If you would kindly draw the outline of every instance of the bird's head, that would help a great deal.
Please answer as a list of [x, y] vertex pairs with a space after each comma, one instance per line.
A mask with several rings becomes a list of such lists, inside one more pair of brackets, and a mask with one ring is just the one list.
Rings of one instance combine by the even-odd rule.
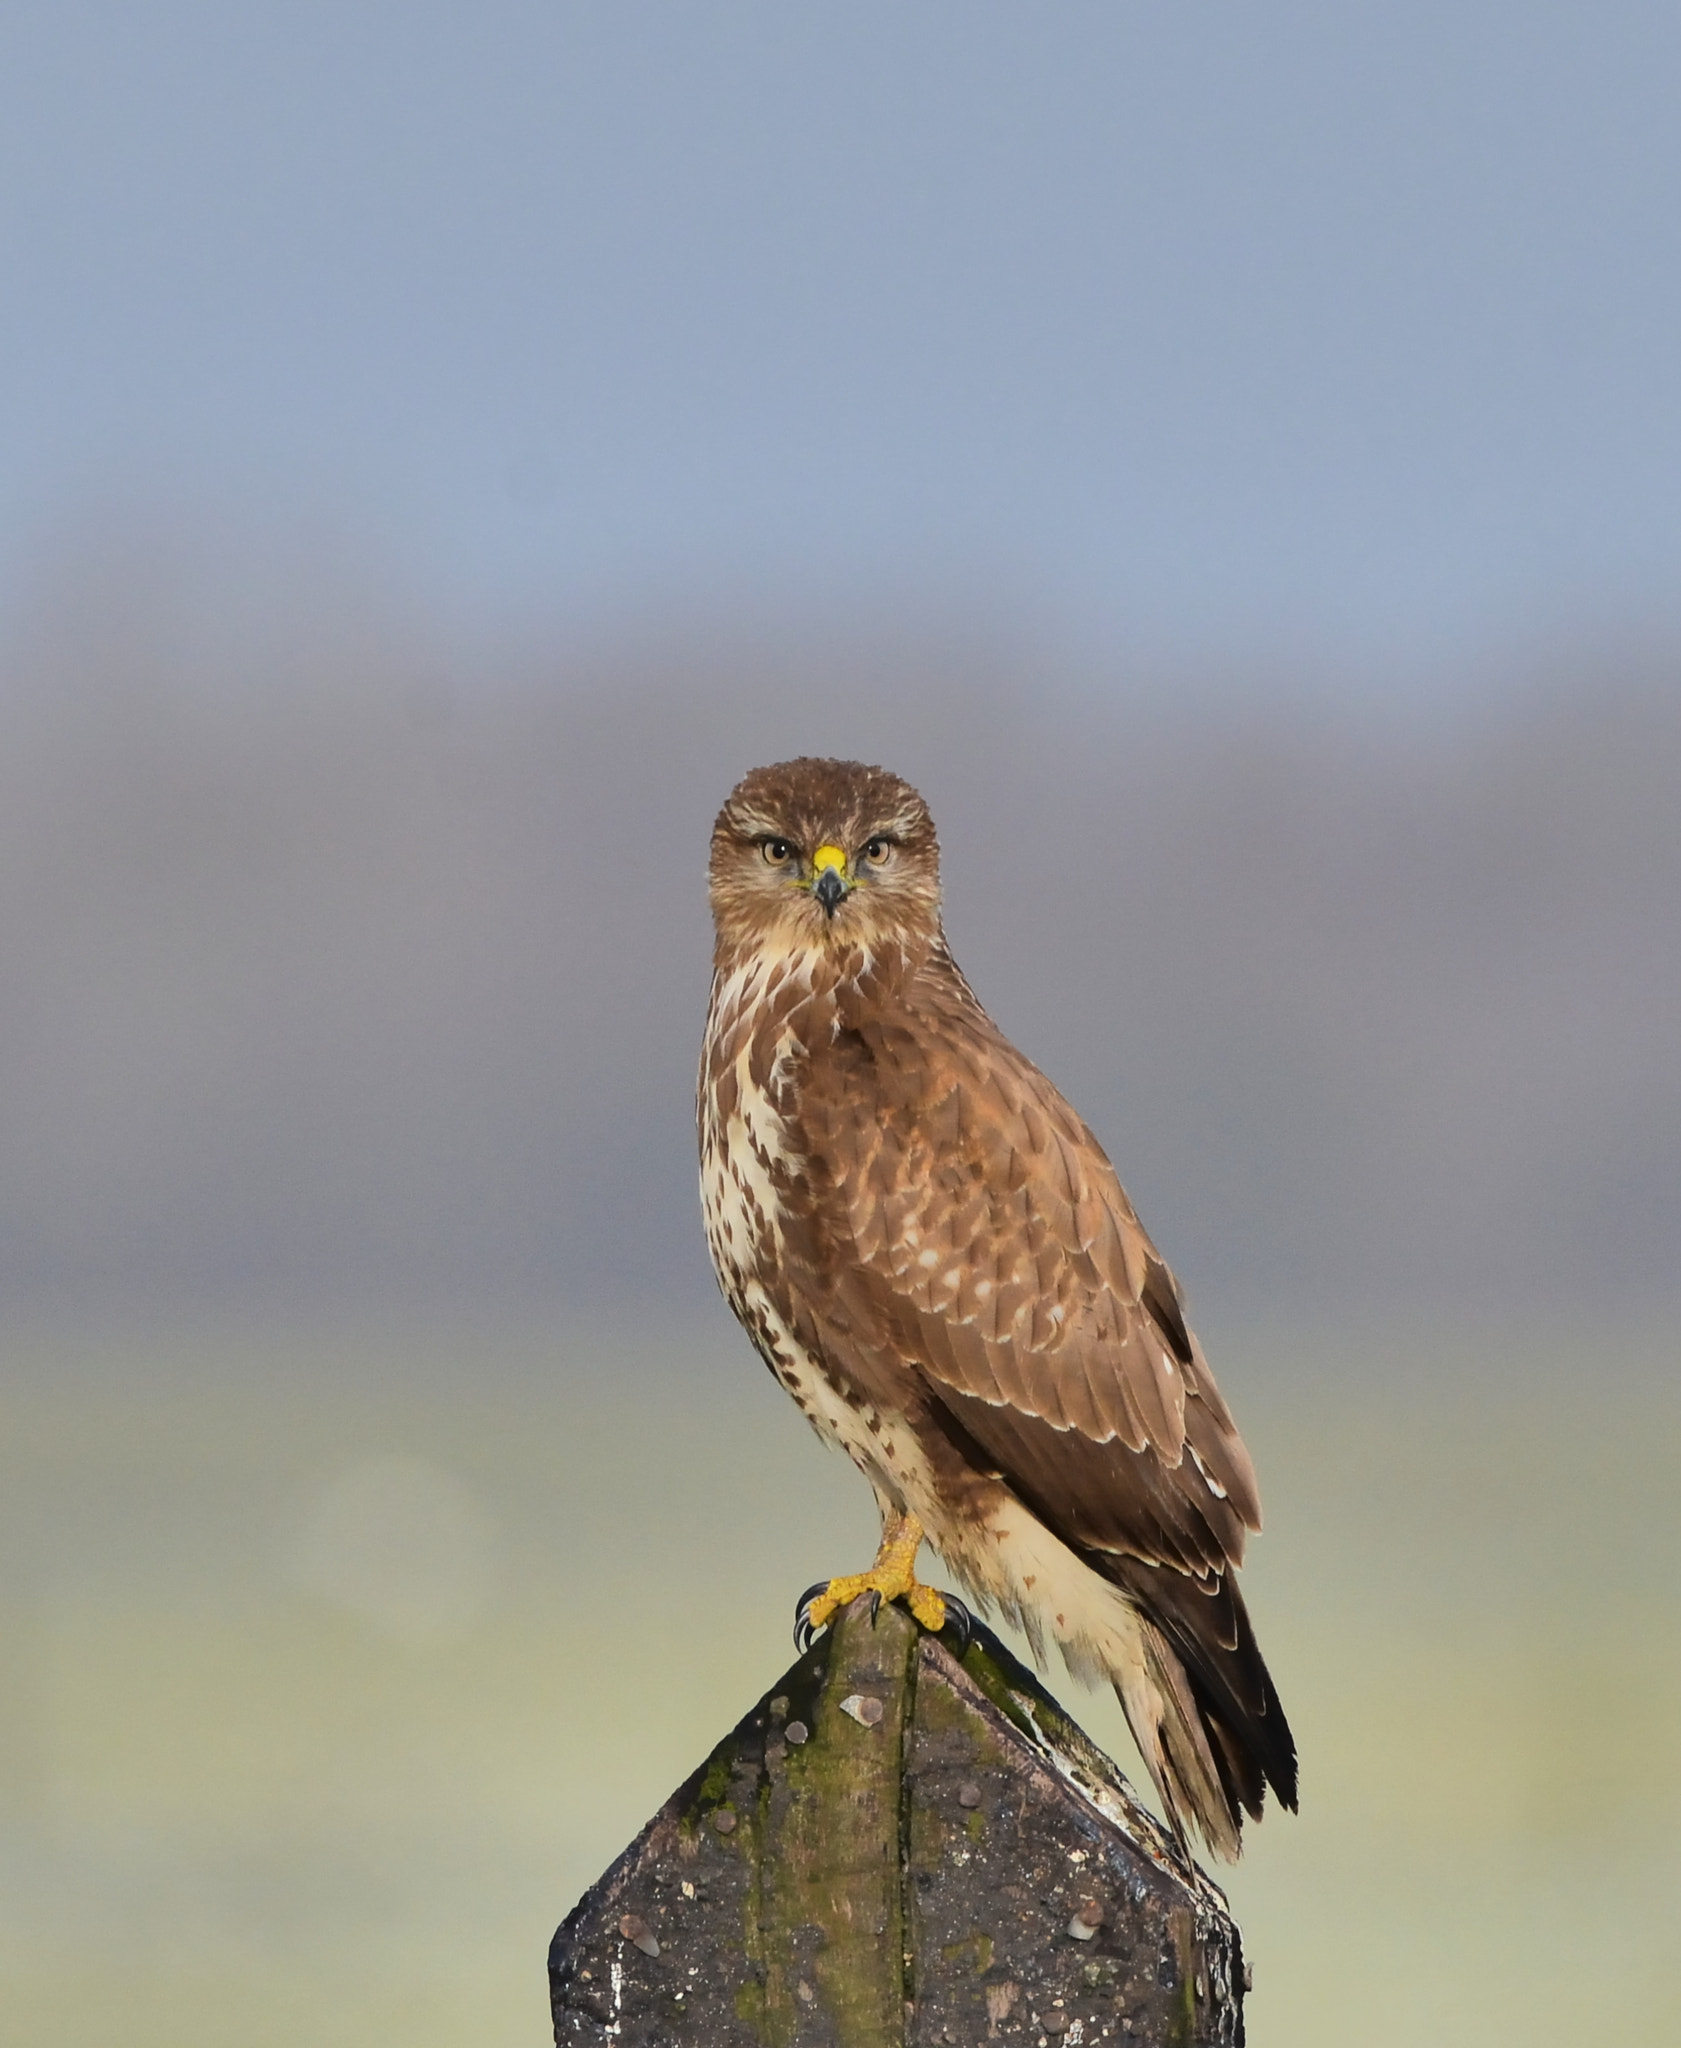
[[721, 960], [760, 952], [859, 948], [875, 956], [892, 947], [921, 951], [939, 932], [938, 844], [928, 808], [916, 790], [886, 770], [848, 761], [803, 758], [751, 771], [732, 791], [714, 825], [710, 858], [710, 894]]

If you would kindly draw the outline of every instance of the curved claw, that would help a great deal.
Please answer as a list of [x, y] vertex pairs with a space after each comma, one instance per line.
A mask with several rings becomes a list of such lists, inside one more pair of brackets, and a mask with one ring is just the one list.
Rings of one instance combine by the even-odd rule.
[[827, 1623], [822, 1630], [814, 1630], [809, 1623], [809, 1611], [816, 1600], [828, 1591], [829, 1581], [825, 1580], [812, 1585], [801, 1595], [796, 1607], [793, 1635], [797, 1650], [802, 1655], [808, 1651], [821, 1633], [826, 1631]]
[[945, 1630], [949, 1630], [956, 1640], [955, 1654], [960, 1661], [970, 1644], [973, 1632], [973, 1616], [965, 1604], [952, 1593], [946, 1592], [943, 1596], [946, 1612]]
[[879, 1615], [882, 1603], [882, 1595], [878, 1588], [870, 1588], [869, 1593], [869, 1618], [873, 1630]]

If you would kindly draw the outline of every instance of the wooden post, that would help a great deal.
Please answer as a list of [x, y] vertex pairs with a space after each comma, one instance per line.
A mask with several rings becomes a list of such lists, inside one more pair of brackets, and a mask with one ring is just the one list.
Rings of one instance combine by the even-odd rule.
[[1171, 1842], [1114, 1768], [992, 1634], [979, 1626], [961, 1659], [894, 1607], [873, 1624], [861, 1601], [745, 1717], [568, 1915], [550, 1950], [556, 2043], [656, 2048], [903, 2048], [998, 2041], [1076, 2048], [1100, 2041], [1181, 2048], [1242, 2043], [1243, 1968], [1238, 1932], [1215, 1885], [1180, 1865]]

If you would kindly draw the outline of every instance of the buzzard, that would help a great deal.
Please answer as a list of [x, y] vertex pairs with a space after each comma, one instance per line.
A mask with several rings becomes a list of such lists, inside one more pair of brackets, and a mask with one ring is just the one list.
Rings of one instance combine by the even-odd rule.
[[1051, 1083], [997, 1030], [954, 962], [942, 930], [937, 835], [923, 798], [893, 773], [856, 763], [804, 757], [747, 774], [718, 813], [709, 856], [716, 957], [697, 1093], [702, 1192], [709, 1246], [723, 1293], [762, 1356], [823, 1437], [844, 1449], [874, 1487], [884, 1529], [871, 1571], [830, 1581], [801, 1605], [808, 1633], [861, 1593], [904, 1600], [923, 1627], [942, 1627], [948, 1603], [912, 1570], [925, 1536], [979, 1603], [1020, 1625], [1040, 1655], [1049, 1636], [1078, 1677], [1112, 1683], [1186, 1858], [1188, 1822], [1225, 1858], [1239, 1854], [1243, 1813], [1259, 1818], [1267, 1783], [1287, 1808], [1296, 1807], [1296, 1747], [1234, 1579], [1248, 1532], [1261, 1526], [1254, 1468], [1183, 1313], [1178, 1290], [1096, 1140]]

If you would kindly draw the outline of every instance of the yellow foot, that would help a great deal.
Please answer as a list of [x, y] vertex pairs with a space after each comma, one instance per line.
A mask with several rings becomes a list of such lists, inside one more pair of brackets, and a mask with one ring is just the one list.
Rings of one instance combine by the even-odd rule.
[[921, 1627], [931, 1633], [939, 1633], [950, 1620], [959, 1624], [966, 1640], [970, 1618], [962, 1603], [915, 1579], [913, 1565], [925, 1533], [915, 1517], [907, 1514], [887, 1524], [875, 1562], [867, 1572], [832, 1579], [810, 1589], [798, 1604], [794, 1638], [802, 1653], [835, 1616], [864, 1594], [872, 1597], [872, 1617], [883, 1600], [901, 1600]]

